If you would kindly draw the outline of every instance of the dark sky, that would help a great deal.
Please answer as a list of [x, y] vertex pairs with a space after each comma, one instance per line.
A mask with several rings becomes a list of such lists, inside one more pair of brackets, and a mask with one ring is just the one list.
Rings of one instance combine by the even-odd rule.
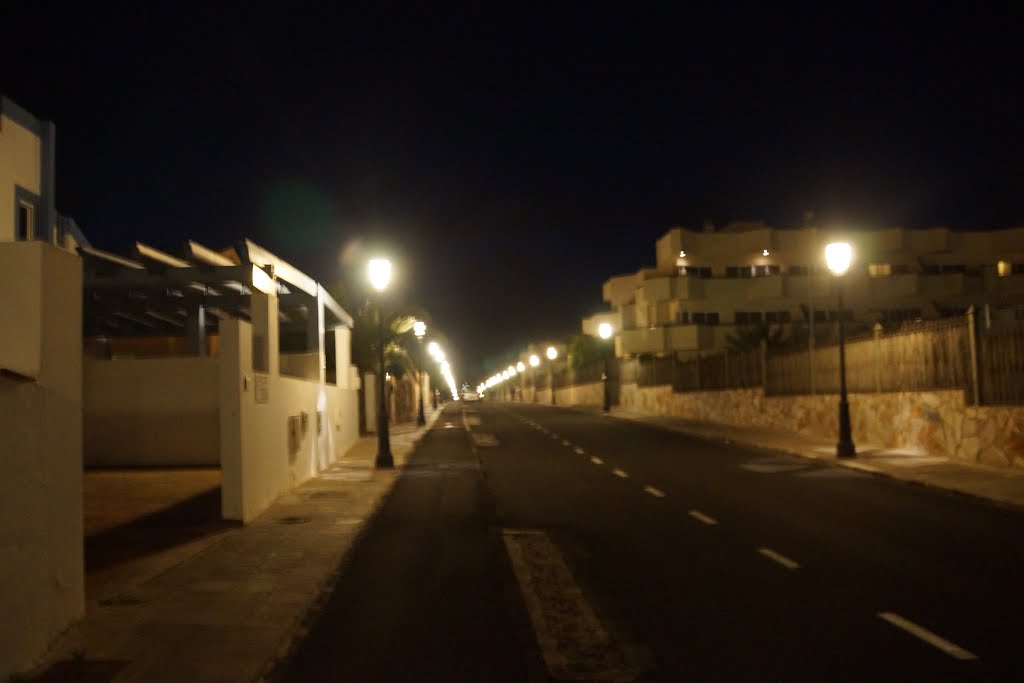
[[359, 269], [370, 245], [388, 244], [398, 258], [406, 296], [422, 301], [451, 339], [458, 371], [469, 380], [482, 362], [528, 341], [578, 331], [579, 319], [601, 308], [601, 284], [607, 277], [654, 263], [654, 241], [671, 226], [761, 219], [781, 227], [796, 226], [810, 209], [824, 222], [869, 226], [990, 228], [1024, 224], [1024, 21], [1013, 5], [978, 3], [920, 13], [870, 5], [767, 8], [763, 4], [691, 3], [472, 3], [455, 10], [442, 3], [337, 3], [348, 8], [305, 12], [298, 3], [212, 3], [219, 8], [188, 10], [189, 3], [53, 4], [21, 1], [1, 9], [0, 91], [58, 127], [58, 208], [75, 217], [95, 246], [124, 254], [136, 238], [176, 253], [188, 237], [217, 248], [249, 236], [327, 284]]

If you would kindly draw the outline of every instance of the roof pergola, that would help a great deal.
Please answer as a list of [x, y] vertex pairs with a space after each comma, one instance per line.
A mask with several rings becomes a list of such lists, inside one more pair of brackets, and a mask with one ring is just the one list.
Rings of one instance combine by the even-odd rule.
[[84, 290], [83, 323], [85, 337], [186, 336], [190, 351], [201, 353], [203, 336], [218, 330], [220, 320], [229, 317], [250, 320], [250, 299], [254, 292], [274, 293], [278, 296], [281, 336], [300, 334], [312, 345], [320, 328], [320, 312], [322, 308], [324, 330], [353, 325], [352, 317], [314, 280], [272, 253], [249, 240], [245, 240], [238, 247], [219, 252], [192, 241], [187, 242], [183, 259], [142, 243], [136, 243], [133, 254], [127, 258], [87, 246], [78, 248], [84, 262]]

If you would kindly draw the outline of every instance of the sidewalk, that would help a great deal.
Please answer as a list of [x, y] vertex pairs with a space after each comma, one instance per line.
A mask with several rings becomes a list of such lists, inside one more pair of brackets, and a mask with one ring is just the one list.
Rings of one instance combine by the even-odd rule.
[[59, 639], [50, 652], [46, 664], [26, 680], [41, 683], [83, 681], [158, 683], [250, 682], [263, 679], [302, 634], [303, 618], [333, 584], [344, 560], [362, 528], [386, 497], [419, 439], [436, 420], [462, 423], [438, 410], [429, 416], [426, 429], [401, 424], [390, 430], [395, 469], [375, 471], [376, 436], [363, 438], [346, 454], [324, 472], [281, 497], [252, 524], [227, 531], [214, 542], [161, 573], [128, 586], [114, 598], [88, 607], [86, 616]]
[[[707, 439], [801, 456], [887, 477], [943, 489], [1010, 506], [1024, 507], [1024, 469], [996, 468], [959, 462], [947, 458], [861, 443], [857, 444], [856, 458], [839, 460], [835, 455], [836, 443], [831, 440], [761, 427], [742, 427], [674, 417], [652, 415], [616, 408], [611, 409], [610, 417], [641, 422]], [[600, 413], [600, 409], [582, 408]]]

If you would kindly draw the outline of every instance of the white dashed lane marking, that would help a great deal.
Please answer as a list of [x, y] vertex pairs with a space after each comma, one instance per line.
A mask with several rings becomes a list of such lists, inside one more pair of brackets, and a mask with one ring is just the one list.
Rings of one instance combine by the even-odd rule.
[[582, 455], [585, 454], [585, 450], [581, 447], [577, 447], [574, 449], [575, 453]]
[[600, 458], [593, 455], [590, 459], [591, 462], [596, 465], [601, 465], [605, 462]]
[[644, 491], [649, 494], [655, 497], [662, 498], [666, 496], [664, 492], [654, 487], [650, 486], [645, 486]]
[[713, 518], [705, 514], [698, 510], [690, 510], [688, 514], [693, 518], [707, 525], [716, 525], [717, 521]]
[[942, 638], [933, 632], [897, 614], [889, 612], [881, 612], [877, 615], [885, 621], [911, 634], [936, 648], [957, 659], [964, 660], [975, 660], [977, 656], [953, 643]]
[[568, 447], [572, 445], [570, 441], [562, 439], [562, 445]]
[[620, 469], [616, 468], [617, 469], [614, 469], [612, 473], [616, 476], [622, 478], [628, 478], [629, 476], [626, 472]]
[[769, 548], [761, 547], [757, 551], [762, 555], [791, 570], [799, 569], [800, 565], [795, 561]]

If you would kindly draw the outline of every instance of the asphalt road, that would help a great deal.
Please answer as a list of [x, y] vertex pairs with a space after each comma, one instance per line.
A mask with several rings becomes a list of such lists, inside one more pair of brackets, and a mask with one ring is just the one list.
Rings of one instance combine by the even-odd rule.
[[410, 461], [411, 465], [342, 568], [337, 587], [280, 677], [287, 681], [543, 681], [556, 679], [666, 681], [1019, 681], [1024, 515], [970, 499], [803, 459], [695, 439], [649, 426], [567, 409], [487, 402], [449, 408]]

